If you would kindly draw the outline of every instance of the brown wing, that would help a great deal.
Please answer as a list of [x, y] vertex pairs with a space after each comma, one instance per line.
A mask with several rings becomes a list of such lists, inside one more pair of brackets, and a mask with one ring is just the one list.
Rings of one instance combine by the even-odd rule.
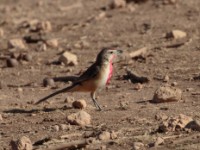
[[100, 70], [100, 66], [95, 63], [89, 67], [77, 80], [73, 83], [73, 85], [80, 84], [82, 83], [80, 82], [87, 81], [89, 79], [93, 78], [98, 74]]
[[90, 80], [89, 79], [93, 78], [99, 73], [100, 67], [98, 65], [94, 64], [92, 65], [77, 79], [71, 86], [67, 87], [66, 87], [51, 94], [39, 100], [35, 103], [36, 105], [40, 103], [45, 101], [50, 98], [61, 93], [69, 91], [78, 85], [82, 85], [80, 84], [84, 81]]

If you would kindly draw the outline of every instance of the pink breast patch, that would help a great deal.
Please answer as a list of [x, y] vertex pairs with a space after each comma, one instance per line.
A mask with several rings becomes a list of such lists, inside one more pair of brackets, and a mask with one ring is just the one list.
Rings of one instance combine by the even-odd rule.
[[115, 56], [114, 54], [113, 56], [109, 63], [109, 74], [107, 79], [106, 84], [109, 84], [113, 73], [113, 68], [112, 63]]
[[112, 76], [113, 71], [113, 67], [111, 62], [110, 64], [109, 69], [109, 74], [107, 79], [106, 84], [109, 84]]

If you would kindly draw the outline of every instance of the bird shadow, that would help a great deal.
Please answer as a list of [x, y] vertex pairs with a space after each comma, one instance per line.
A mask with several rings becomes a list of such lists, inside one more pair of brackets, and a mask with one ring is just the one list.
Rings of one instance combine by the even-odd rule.
[[56, 82], [66, 82], [70, 81], [73, 82], [77, 80], [79, 78], [76, 76], [62, 76], [58, 77], [54, 77], [53, 80]]
[[22, 114], [26, 114], [37, 113], [42, 111], [43, 112], [52, 112], [58, 110], [62, 110], [73, 109], [70, 107], [62, 106], [64, 107], [54, 108], [50, 108], [36, 109], [32, 109], [28, 110], [24, 109], [16, 108], [3, 111], [5, 113]]
[[149, 100], [144, 100], [135, 102], [139, 104], [152, 103], [156, 103], [152, 101], [154, 100], [151, 99]]
[[[64, 82], [65, 83], [69, 81], [73, 82], [77, 80], [79, 78], [76, 76], [61, 76], [59, 77], [53, 77], [52, 79], [56, 82]], [[32, 82], [28, 83], [19, 85], [14, 85], [10, 84], [6, 86], [13, 88], [24, 87], [28, 87], [33, 86], [34, 82]]]

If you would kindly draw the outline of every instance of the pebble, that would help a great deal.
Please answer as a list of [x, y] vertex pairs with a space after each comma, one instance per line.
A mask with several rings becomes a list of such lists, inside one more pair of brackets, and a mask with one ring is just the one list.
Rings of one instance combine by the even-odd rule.
[[26, 49], [26, 47], [22, 39], [12, 39], [8, 41], [8, 47], [11, 48], [25, 49]]
[[[102, 12], [95, 17], [96, 20], [99, 20], [106, 17], [106, 13], [104, 11]], [[90, 46], [90, 44], [88, 42], [86, 46]]]
[[159, 126], [159, 131], [164, 132], [170, 131], [174, 131], [186, 128], [188, 125], [188, 124], [192, 122], [194, 120], [190, 117], [182, 114], [178, 114], [180, 115], [174, 117], [170, 117], [166, 120], [163, 120]]
[[78, 64], [77, 57], [76, 55], [67, 51], [66, 51], [60, 56], [59, 61], [63, 63], [67, 66], [74, 66]]
[[11, 148], [12, 146], [11, 150], [32, 150], [33, 148], [31, 141], [28, 137], [24, 136], [23, 136], [16, 141], [11, 141]]
[[45, 78], [43, 81], [43, 86], [45, 87], [50, 86], [51, 87], [55, 86], [55, 82], [54, 81], [52, 78]]
[[72, 103], [72, 105], [74, 108], [81, 109], [85, 109], [87, 105], [85, 100], [81, 99], [79, 100], [77, 100]]
[[165, 37], [170, 38], [178, 39], [185, 38], [187, 35], [187, 33], [183, 31], [179, 30], [173, 30], [165, 35], [167, 36]]
[[159, 121], [167, 120], [168, 118], [168, 116], [164, 114], [160, 113], [159, 113], [155, 115], [155, 119]]
[[126, 6], [126, 1], [124, 0], [112, 0], [109, 6], [111, 9], [122, 8]]
[[58, 132], [60, 128], [59, 127], [58, 125], [53, 125], [55, 126], [52, 126], [53, 131]]
[[110, 134], [111, 133], [107, 131], [103, 131], [99, 136], [99, 139], [105, 141], [110, 139], [111, 138]]
[[48, 21], [41, 21], [43, 22], [39, 22], [37, 25], [37, 27], [40, 31], [41, 30], [45, 32], [51, 32], [52, 30], [52, 26], [50, 22]]
[[200, 120], [194, 119], [196, 120], [191, 121], [189, 124], [188, 123], [186, 127], [196, 131], [200, 131]]
[[139, 83], [136, 83], [134, 87], [134, 90], [138, 90], [138, 91], [142, 89], [143, 88], [143, 84]]
[[189, 91], [194, 91], [194, 88], [187, 88], [186, 91], [191, 92]]
[[19, 60], [21, 56], [21, 53], [17, 52], [12, 52], [14, 53], [11, 53], [10, 57], [15, 59]]
[[163, 79], [163, 82], [169, 82], [170, 79], [168, 75], [165, 75]]
[[144, 149], [144, 144], [140, 142], [134, 142], [133, 145], [133, 150], [137, 150]]
[[64, 102], [70, 104], [74, 102], [74, 98], [72, 97], [67, 97]]
[[19, 87], [18, 89], [17, 87], [17, 91], [21, 93], [22, 91], [23, 93], [23, 89]]
[[114, 139], [112, 140], [117, 139], [118, 136], [116, 132], [115, 131], [111, 131], [110, 135], [111, 139]]
[[50, 39], [45, 42], [47, 45], [47, 46], [53, 47], [51, 48], [57, 48], [59, 44], [58, 45], [58, 40], [56, 39]]
[[171, 85], [173, 86], [177, 86], [179, 84], [176, 82], [172, 82]]
[[130, 4], [128, 4], [127, 7], [130, 12], [135, 12], [136, 11], [136, 7], [134, 5]]
[[182, 90], [178, 88], [170, 86], [162, 86], [160, 87], [155, 91], [154, 96], [152, 102], [158, 103], [167, 102], [173, 101], [177, 101], [181, 100], [182, 96]]
[[10, 59], [7, 59], [7, 67], [15, 67], [19, 65], [19, 63], [16, 59], [12, 58], [8, 58]]
[[1, 27], [0, 29], [0, 37], [3, 37], [4, 35], [4, 31]]
[[22, 56], [23, 60], [27, 61], [31, 61], [32, 60], [32, 56], [30, 54], [26, 54]]
[[0, 115], [0, 121], [3, 121], [3, 118], [1, 114]]
[[164, 143], [164, 139], [160, 137], [157, 137], [155, 142], [153, 144], [154, 147], [156, 147]]
[[70, 130], [71, 128], [71, 126], [66, 124], [59, 124], [60, 131], [61, 130]]
[[40, 41], [37, 45], [37, 50], [40, 51], [46, 51], [47, 49], [47, 45], [45, 43], [41, 42]]
[[[31, 116], [33, 117], [38, 116], [34, 113], [32, 113]], [[32, 104], [34, 104], [33, 102]]]
[[80, 42], [82, 43], [81, 44], [82, 48], [89, 48], [90, 47], [90, 43], [84, 40]]
[[70, 124], [74, 125], [85, 126], [91, 124], [91, 116], [86, 112], [82, 110], [83, 111], [76, 112], [78, 113], [73, 113], [67, 116], [67, 120]]

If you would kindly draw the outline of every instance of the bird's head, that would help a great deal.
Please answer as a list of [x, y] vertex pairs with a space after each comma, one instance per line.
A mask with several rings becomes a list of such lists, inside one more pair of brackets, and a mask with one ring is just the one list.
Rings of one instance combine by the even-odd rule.
[[112, 62], [115, 58], [116, 56], [122, 53], [122, 50], [121, 50], [114, 48], [103, 48], [100, 52], [97, 57], [97, 60], [95, 61], [102, 63], [110, 63], [108, 62], [112, 63]]

